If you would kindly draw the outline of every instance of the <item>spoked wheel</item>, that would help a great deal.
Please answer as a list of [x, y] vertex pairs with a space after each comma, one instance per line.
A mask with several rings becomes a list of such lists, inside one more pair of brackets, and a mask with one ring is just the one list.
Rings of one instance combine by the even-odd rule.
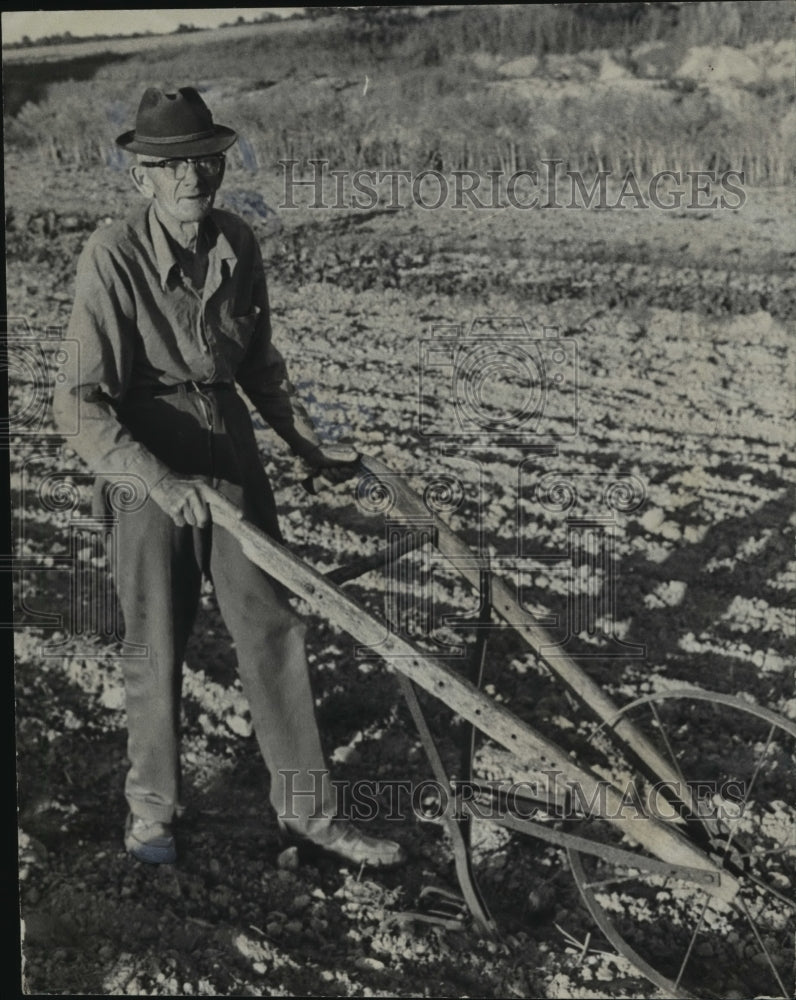
[[[796, 981], [796, 723], [739, 698], [696, 690], [676, 690], [639, 699], [621, 710], [614, 721], [630, 717], [671, 762], [699, 806], [697, 817], [672, 794], [672, 784], [638, 777], [630, 789], [631, 775], [640, 773], [636, 762], [621, 750], [611, 749], [611, 778], [631, 800], [640, 800], [651, 814], [672, 822], [739, 881], [741, 889], [732, 903], [725, 903], [688, 880], [617, 866], [606, 850], [606, 858], [568, 851], [573, 874], [590, 913], [614, 947], [669, 996], [710, 998], [793, 997]], [[620, 837], [609, 822], [589, 819], [591, 837], [599, 826], [606, 846], [620, 846]], [[610, 728], [603, 724], [592, 739], [604, 749], [609, 745]]]

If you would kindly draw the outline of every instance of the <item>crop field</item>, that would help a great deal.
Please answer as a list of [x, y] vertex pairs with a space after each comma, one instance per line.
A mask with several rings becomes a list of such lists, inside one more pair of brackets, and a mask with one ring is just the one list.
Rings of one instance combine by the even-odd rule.
[[[397, 135], [392, 163], [374, 114], [371, 168], [433, 169], [425, 185], [359, 207], [328, 175], [321, 185], [293, 183], [267, 152], [271, 138], [285, 157], [317, 154], [343, 169], [316, 132], [266, 136], [254, 92], [258, 66], [234, 76], [229, 64], [223, 78], [203, 80], [207, 102], [243, 136], [216, 202], [248, 219], [264, 251], [276, 342], [322, 437], [351, 443], [399, 472], [547, 628], [552, 637], [621, 707], [647, 697], [667, 715], [676, 758], [698, 778], [716, 776], [750, 746], [765, 746], [755, 792], [769, 796], [757, 834], [790, 843], [777, 883], [786, 896], [796, 891], [793, 845], [796, 811], [793, 741], [769, 734], [753, 714], [712, 705], [679, 710], [671, 693], [687, 687], [733, 697], [796, 721], [795, 663], [796, 521], [796, 234], [790, 133], [760, 150], [759, 183], [740, 182], [723, 207], [689, 191], [670, 209], [619, 198], [621, 178], [609, 180], [607, 204], [570, 203], [570, 188], [559, 188], [560, 209], [434, 200], [441, 179], [454, 186], [453, 133], [435, 137], [444, 161], [414, 161], [419, 131]], [[384, 798], [372, 829], [402, 841], [410, 862], [394, 872], [350, 871], [327, 858], [299, 864], [282, 851], [233, 650], [208, 583], [186, 659], [183, 706], [184, 806], [176, 867], [136, 865], [123, 851], [125, 730], [121, 661], [125, 651], [101, 542], [109, 527], [90, 518], [91, 475], [51, 425], [50, 388], [75, 355], [65, 335], [79, 250], [94, 229], [124, 215], [138, 198], [120, 162], [106, 148], [132, 118], [144, 77], [168, 51], [154, 48], [82, 82], [60, 82], [6, 125], [5, 175], [10, 443], [23, 973], [27, 992], [63, 994], [568, 997], [657, 998], [660, 993], [606, 940], [581, 900], [564, 849], [488, 823], [473, 823], [473, 869], [502, 935], [492, 942], [467, 921], [456, 930], [408, 918], [426, 885], [456, 891], [450, 840], [426, 801], [390, 819]], [[416, 787], [431, 774], [391, 664], [295, 599], [310, 623], [309, 650], [319, 722], [335, 779]], [[306, 473], [267, 427], [255, 425], [289, 549], [323, 572], [377, 550], [391, 526], [389, 497], [349, 483], [309, 495], [300, 484]], [[478, 599], [441, 558], [417, 553], [400, 581], [373, 572], [346, 588], [372, 613], [454, 667], [461, 636], [472, 642]], [[484, 691], [580, 761], [602, 751], [595, 719], [510, 630], [493, 629], [487, 645]], [[699, 919], [668, 885], [653, 895], [618, 884], [599, 903], [650, 961], [666, 965], [668, 951]], [[714, 998], [782, 994], [782, 988], [730, 959], [733, 929], [717, 918], [695, 947], [696, 991]], [[701, 138], [680, 120], [671, 141], [688, 161], [666, 162], [666, 144], [633, 160], [637, 168], [733, 170], [730, 134], [720, 163], [699, 159]], [[444, 760], [454, 768], [463, 725], [441, 701], [421, 697]], [[476, 742], [475, 772], [482, 780], [528, 776], [485, 736]], [[791, 991], [796, 985], [794, 925], [773, 921], [766, 942]], [[76, 107], [108, 84], [110, 128], [96, 137], [73, 120]], [[570, 77], [548, 85], [550, 106], [595, 106], [597, 85]], [[508, 171], [530, 164], [535, 151], [507, 126], [500, 138]], [[40, 130], [62, 94], [68, 119], [55, 149]], [[367, 108], [338, 106], [340, 133], [355, 135]], [[330, 91], [304, 80], [291, 97], [298, 106]], [[778, 83], [753, 99], [787, 102]], [[566, 163], [595, 168], [603, 140], [595, 137], [593, 157]], [[523, 83], [531, 96], [546, 87], [538, 73]], [[626, 766], [603, 756], [606, 773]], [[589, 52], [583, 74], [602, 58]]]

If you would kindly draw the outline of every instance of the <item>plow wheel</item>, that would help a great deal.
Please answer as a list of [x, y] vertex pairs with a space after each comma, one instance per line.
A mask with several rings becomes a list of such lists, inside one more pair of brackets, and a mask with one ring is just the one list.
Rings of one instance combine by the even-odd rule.
[[[611, 727], [602, 724], [592, 740], [611, 755], [612, 780], [654, 814], [673, 823], [739, 881], [741, 888], [733, 903], [723, 902], [688, 881], [619, 866], [610, 859], [567, 850], [573, 873], [588, 910], [612, 945], [669, 996], [714, 998], [793, 997], [796, 981], [796, 723], [738, 698], [696, 690], [676, 690], [639, 699], [618, 712], [617, 719], [631, 717], [675, 766], [688, 793], [652, 778], [631, 781], [631, 775], [640, 773], [638, 762], [609, 742]], [[590, 819], [584, 824], [593, 838], [599, 832], [606, 845], [620, 846], [620, 837], [608, 822]]]

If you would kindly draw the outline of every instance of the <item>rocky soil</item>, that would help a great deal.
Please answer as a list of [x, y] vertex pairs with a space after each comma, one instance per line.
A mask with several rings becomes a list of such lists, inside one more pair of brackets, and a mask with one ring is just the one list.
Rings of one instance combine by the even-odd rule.
[[[796, 720], [793, 652], [794, 528], [794, 228], [790, 192], [753, 190], [739, 211], [424, 211], [416, 206], [395, 212], [279, 210], [279, 181], [236, 172], [226, 179], [227, 204], [247, 214], [263, 240], [278, 342], [322, 434], [351, 441], [409, 476], [421, 493], [442, 471], [463, 490], [442, 515], [474, 545], [481, 544], [527, 605], [559, 615], [551, 632], [620, 703], [687, 683], [738, 695]], [[306, 862], [282, 851], [231, 648], [208, 586], [186, 664], [184, 714], [185, 804], [178, 865], [160, 870], [138, 865], [123, 852], [125, 741], [118, 640], [86, 616], [101, 598], [75, 581], [102, 579], [102, 550], [88, 524], [89, 478], [52, 430], [40, 371], [57, 371], [58, 330], [68, 316], [76, 255], [92, 228], [124, 211], [125, 177], [64, 171], [44, 177], [6, 161], [9, 308], [19, 346], [10, 358], [14, 540], [18, 557], [16, 679], [24, 977], [30, 993], [207, 995], [652, 997], [656, 989], [613, 952], [583, 907], [561, 850], [482, 823], [474, 829], [476, 873], [503, 936], [490, 942], [468, 923], [451, 930], [409, 918], [424, 886], [456, 889], [449, 844], [441, 825], [411, 814], [398, 823], [381, 814], [372, 827], [403, 842], [411, 857], [406, 868], [386, 874], [347, 869], [328, 858]], [[391, 670], [376, 658], [356, 658], [351, 639], [303, 606], [311, 621], [311, 664], [324, 740], [339, 780], [421, 780], [430, 774]], [[427, 364], [427, 347], [486, 316], [491, 336], [541, 341], [546, 326], [565, 338], [564, 379], [532, 434], [481, 435], [468, 442], [451, 431], [449, 372]], [[298, 469], [265, 428], [260, 428], [264, 462], [272, 474], [286, 537], [295, 551], [323, 570], [375, 549], [384, 524], [348, 486], [308, 497]], [[588, 718], [511, 635], [491, 637], [486, 690], [527, 721], [581, 754], [594, 733]], [[612, 516], [611, 569], [584, 562], [579, 576], [567, 556], [568, 518]], [[567, 598], [574, 592], [602, 593], [607, 571], [616, 585], [615, 607], [601, 606], [601, 630], [567, 629]], [[434, 597], [438, 613], [473, 613], [473, 597], [435, 562]], [[425, 702], [446, 760], [454, 760], [459, 726], [442, 705]], [[350, 588], [375, 613], [383, 613], [386, 583], [374, 574]], [[701, 955], [716, 997], [737, 994], [714, 957]], [[786, 825], [796, 817], [792, 780], [773, 784]], [[605, 488], [615, 482], [631, 484], [635, 501], [606, 509]], [[683, 725], [682, 746], [700, 749], [705, 732]], [[495, 766], [490, 744], [480, 744], [478, 766], [486, 776]], [[423, 640], [452, 641], [441, 618]], [[666, 951], [664, 925], [648, 945]]]

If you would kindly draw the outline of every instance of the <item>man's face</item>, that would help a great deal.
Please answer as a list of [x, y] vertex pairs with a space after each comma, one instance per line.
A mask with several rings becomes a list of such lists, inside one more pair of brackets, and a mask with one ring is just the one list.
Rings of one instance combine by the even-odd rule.
[[167, 166], [147, 166], [143, 164], [154, 162], [152, 157], [140, 156], [133, 170], [133, 177], [136, 185], [143, 194], [154, 199], [161, 215], [181, 224], [200, 223], [213, 207], [215, 196], [223, 178], [223, 159], [219, 159], [218, 172], [203, 166], [203, 161], [213, 161], [213, 157], [202, 158], [199, 163], [175, 159], [169, 160]]

